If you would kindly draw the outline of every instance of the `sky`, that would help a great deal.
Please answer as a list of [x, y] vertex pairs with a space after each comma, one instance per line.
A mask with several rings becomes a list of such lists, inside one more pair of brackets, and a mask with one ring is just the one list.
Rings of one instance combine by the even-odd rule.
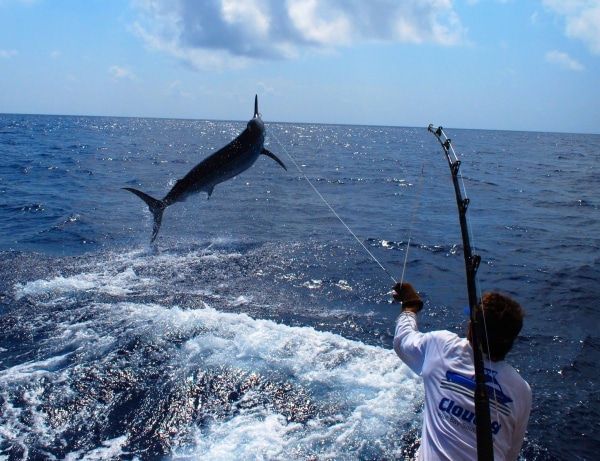
[[254, 94], [258, 94], [260, 111], [264, 122], [290, 122], [425, 127], [431, 124], [455, 128], [587, 133], [600, 133], [600, 0], [0, 0], [0, 113], [123, 116], [224, 120], [248, 120], [253, 114]]

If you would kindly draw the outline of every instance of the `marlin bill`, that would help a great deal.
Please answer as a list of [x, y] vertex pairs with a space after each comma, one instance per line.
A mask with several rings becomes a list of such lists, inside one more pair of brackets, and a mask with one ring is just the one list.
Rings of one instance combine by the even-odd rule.
[[122, 189], [130, 191], [142, 199], [146, 203], [153, 214], [154, 222], [151, 243], [155, 241], [161, 225], [164, 210], [169, 206], [175, 203], [184, 201], [191, 195], [202, 191], [207, 193], [209, 199], [215, 186], [236, 176], [250, 168], [256, 161], [261, 154], [272, 158], [287, 171], [286, 166], [275, 154], [264, 148], [265, 127], [258, 110], [258, 99], [255, 95], [254, 116], [250, 119], [242, 133], [228, 144], [202, 161], [189, 171], [183, 178], [178, 180], [172, 188], [162, 200], [156, 199], [139, 190], [127, 187]]

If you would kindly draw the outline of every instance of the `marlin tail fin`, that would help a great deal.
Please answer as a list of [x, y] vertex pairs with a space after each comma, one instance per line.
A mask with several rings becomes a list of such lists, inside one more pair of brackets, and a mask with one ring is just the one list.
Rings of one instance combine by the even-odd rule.
[[157, 236], [161, 225], [163, 213], [166, 207], [164, 203], [160, 200], [154, 198], [143, 192], [133, 188], [122, 188], [133, 193], [142, 199], [148, 206], [150, 210], [153, 214], [154, 219], [153, 230], [151, 241], [152, 244]]

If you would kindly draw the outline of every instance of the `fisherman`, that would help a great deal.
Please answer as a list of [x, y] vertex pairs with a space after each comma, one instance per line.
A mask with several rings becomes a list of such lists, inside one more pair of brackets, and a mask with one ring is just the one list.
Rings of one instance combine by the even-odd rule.
[[[457, 460], [477, 460], [476, 423], [474, 398], [475, 380], [473, 351], [471, 342], [472, 326], [470, 321], [465, 339], [449, 331], [420, 332], [417, 325], [417, 313], [423, 308], [423, 302], [411, 284], [405, 282], [394, 285], [393, 298], [402, 303], [401, 312], [397, 320], [394, 341], [394, 350], [404, 363], [417, 374], [423, 377], [425, 392], [424, 416], [421, 441], [417, 459], [422, 461]], [[518, 302], [498, 293], [491, 292], [485, 294], [476, 309], [476, 321], [484, 323], [487, 337], [481, 339], [483, 353], [486, 385], [490, 402], [491, 425], [495, 461], [517, 460], [523, 441], [529, 418], [532, 402], [532, 396], [530, 386], [511, 365], [504, 361], [522, 327], [524, 312]]]

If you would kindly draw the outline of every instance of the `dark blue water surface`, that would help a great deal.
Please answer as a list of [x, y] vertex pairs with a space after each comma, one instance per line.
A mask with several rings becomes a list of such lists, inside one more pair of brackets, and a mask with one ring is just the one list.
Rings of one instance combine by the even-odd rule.
[[[388, 301], [393, 279], [401, 279], [407, 248], [409, 252], [404, 278], [415, 285], [427, 303], [420, 320], [422, 329], [465, 330], [463, 307], [467, 302], [462, 247], [455, 197], [447, 163], [436, 139], [424, 128], [277, 124], [267, 122], [267, 147], [288, 164], [287, 172], [263, 155], [249, 171], [217, 187], [209, 201], [203, 192], [167, 209], [155, 249], [149, 246], [153, 218], [141, 200], [121, 187], [134, 187], [160, 198], [199, 161], [237, 136], [246, 123], [125, 118], [0, 115], [0, 315], [0, 459], [214, 459], [410, 459], [419, 435], [423, 396], [421, 380], [406, 369], [390, 349], [398, 306]], [[522, 460], [593, 460], [600, 450], [600, 392], [596, 373], [600, 357], [600, 285], [600, 135], [483, 131], [446, 129], [461, 160], [464, 187], [471, 202], [468, 213], [475, 251], [483, 257], [478, 279], [482, 291], [499, 290], [517, 298], [528, 312], [524, 329], [509, 359], [533, 387], [534, 403]], [[345, 223], [346, 228], [314, 190], [311, 183]]]

